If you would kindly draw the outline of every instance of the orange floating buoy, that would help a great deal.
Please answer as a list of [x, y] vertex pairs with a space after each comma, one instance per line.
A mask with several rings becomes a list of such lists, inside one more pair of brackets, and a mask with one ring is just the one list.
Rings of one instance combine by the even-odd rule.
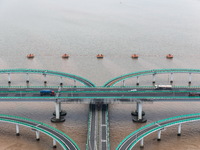
[[34, 54], [29, 54], [28, 53], [27, 58], [34, 58]]
[[68, 54], [64, 54], [63, 53], [62, 58], [69, 58], [69, 55]]
[[166, 56], [167, 59], [172, 59], [173, 57], [173, 55], [171, 54], [169, 54], [167, 55]]
[[103, 58], [105, 56], [103, 54], [99, 54], [95, 57], [99, 58]]
[[139, 56], [136, 54], [131, 55], [132, 58], [137, 59]]

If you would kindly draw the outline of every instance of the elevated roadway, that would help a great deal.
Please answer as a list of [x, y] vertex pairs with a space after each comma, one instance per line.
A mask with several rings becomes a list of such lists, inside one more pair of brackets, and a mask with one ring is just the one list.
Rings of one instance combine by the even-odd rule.
[[51, 137], [61, 145], [64, 150], [80, 150], [76, 143], [64, 133], [48, 125], [41, 122], [40, 122], [25, 118], [14, 116], [0, 114], [0, 122], [6, 122], [14, 124], [16, 124], [17, 130], [17, 134], [19, 134], [19, 130], [18, 125], [27, 126], [25, 127], [30, 127], [31, 129], [35, 129], [36, 131], [37, 136], [37, 140], [39, 140], [39, 135], [38, 131], [43, 133]]
[[133, 132], [129, 135], [120, 143], [116, 149], [117, 150], [129, 150], [133, 149], [134, 146], [139, 142], [141, 142], [140, 145], [142, 147], [144, 146], [143, 139], [148, 135], [157, 131], [158, 131], [158, 136], [157, 140], [159, 141], [161, 138], [161, 131], [167, 127], [173, 126], [174, 125], [178, 125], [178, 134], [180, 137], [181, 133], [181, 124], [189, 122], [198, 121], [200, 120], [200, 115], [199, 113], [197, 114], [193, 114], [178, 116], [165, 119], [154, 122], [142, 127], [137, 130]]

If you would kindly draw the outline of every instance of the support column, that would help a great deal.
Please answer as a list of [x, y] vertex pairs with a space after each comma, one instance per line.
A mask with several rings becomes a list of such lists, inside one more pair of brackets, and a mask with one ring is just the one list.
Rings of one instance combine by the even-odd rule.
[[[61, 112], [62, 114], [61, 109], [61, 102], [55, 102], [55, 116], [50, 120], [53, 122], [63, 122], [66, 120], [62, 117], [61, 116]], [[65, 115], [66, 115], [66, 114], [65, 113]]]
[[161, 139], [161, 130], [158, 131], [158, 136], [157, 141], [160, 141]]
[[36, 130], [36, 140], [39, 141], [40, 139], [40, 132]]
[[191, 84], [192, 76], [190, 72], [189, 74], [189, 79], [188, 84]]
[[143, 148], [144, 146], [144, 138], [142, 138], [140, 142], [140, 148]]
[[29, 83], [29, 74], [27, 72], [27, 78], [26, 83]]
[[10, 85], [11, 81], [10, 72], [9, 74], [8, 72], [8, 82]]
[[19, 136], [20, 135], [19, 130], [19, 126], [20, 125], [16, 124], [16, 136]]
[[137, 76], [137, 81], [136, 85], [139, 85], [139, 76]]
[[57, 140], [53, 139], [53, 148], [54, 148], [58, 147], [56, 145], [56, 141]]
[[144, 118], [143, 117], [145, 114], [146, 113], [142, 111], [142, 103], [140, 100], [138, 103], [137, 101], [136, 111], [131, 113], [133, 116], [133, 121], [136, 122], [141, 122], [142, 123], [148, 121]]
[[170, 76], [170, 83], [173, 83], [173, 73], [171, 73]]
[[138, 112], [138, 120], [142, 120], [142, 103], [140, 101], [138, 104], [137, 102]]
[[48, 83], [47, 82], [46, 78], [46, 74], [42, 74], [44, 75], [44, 84]]
[[125, 80], [122, 81], [123, 87], [125, 86]]
[[178, 134], [176, 135], [181, 136], [181, 125], [183, 124], [179, 124], [178, 127]]
[[156, 76], [155, 72], [153, 75], [153, 79], [152, 83], [155, 84], [155, 74]]
[[76, 80], [74, 80], [74, 87], [76, 87]]
[[63, 85], [63, 81], [61, 76], [60, 78], [60, 83], [61, 87]]

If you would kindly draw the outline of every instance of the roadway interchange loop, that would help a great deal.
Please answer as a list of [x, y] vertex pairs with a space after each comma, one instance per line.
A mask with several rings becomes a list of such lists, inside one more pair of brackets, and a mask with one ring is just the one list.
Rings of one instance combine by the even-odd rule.
[[42, 132], [47, 135], [51, 137], [57, 141], [62, 147], [65, 150], [80, 150], [76, 143], [69, 137], [64, 133], [59, 130], [58, 130], [55, 128], [41, 122], [40, 122], [33, 120], [16, 116], [13, 116], [0, 114], [0, 122], [5, 122], [14, 124], [19, 125], [25, 126], [40, 132]]
[[171, 126], [189, 122], [198, 121], [200, 120], [200, 113], [196, 113], [198, 114], [191, 114], [179, 116], [169, 118], [161, 120], [154, 122], [142, 127], [137, 130], [133, 132], [129, 135], [120, 143], [116, 149], [117, 150], [131, 150], [139, 141], [143, 140], [143, 138], [152, 133], [160, 130], [160, 131], [166, 128]]

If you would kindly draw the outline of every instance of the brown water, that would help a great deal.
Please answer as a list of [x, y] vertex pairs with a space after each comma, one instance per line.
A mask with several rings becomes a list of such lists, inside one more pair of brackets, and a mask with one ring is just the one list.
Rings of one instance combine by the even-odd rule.
[[[78, 75], [93, 81], [97, 85], [102, 85], [107, 81], [117, 76], [127, 73], [143, 70], [167, 68], [190, 68], [199, 69], [200, 45], [200, 1], [196, 0], [170, 0], [166, 1], [154, 0], [122, 0], [118, 1], [114, 0], [56, 0], [0, 0], [0, 69], [24, 68], [56, 70]], [[0, 102], [0, 113], [21, 116], [47, 123], [63, 131], [67, 134], [78, 144], [81, 149], [85, 149], [87, 129], [88, 105], [72, 104], [63, 104], [62, 108], [68, 112], [65, 122], [60, 124], [52, 124], [50, 121], [54, 107], [53, 103], [37, 102]], [[200, 146], [199, 143], [199, 134], [198, 123], [192, 123], [183, 126], [183, 136], [179, 137], [176, 136], [176, 128], [167, 129], [162, 135], [162, 142], [156, 142], [156, 134], [145, 138], [145, 149], [152, 150], [198, 150]], [[34, 140], [35, 136], [33, 132], [26, 128], [20, 129], [22, 136], [18, 137], [15, 136], [15, 127], [4, 123], [0, 123], [0, 132], [1, 136], [0, 141], [0, 150], [21, 150], [34, 149], [38, 150], [51, 149], [52, 142], [49, 137], [42, 135], [40, 143]], [[110, 124], [110, 133], [111, 149], [114, 150], [121, 140], [136, 129], [144, 125], [132, 123], [130, 113], [135, 108], [135, 104], [131, 105], [124, 105], [114, 104], [109, 106]], [[196, 102], [189, 103], [185, 102], [159, 102], [161, 103], [144, 104], [144, 109], [149, 123], [161, 119], [178, 115], [199, 112], [200, 103]], [[11, 75], [12, 85], [25, 85], [26, 76]], [[175, 76], [175, 85], [185, 85], [188, 79], [188, 75], [181, 75], [179, 74]], [[30, 85], [41, 85], [40, 76], [30, 76]], [[169, 75], [162, 75], [157, 78], [157, 83], [164, 84], [168, 83], [169, 79]], [[48, 81], [48, 85], [57, 85], [60, 80], [52, 77], [47, 77]], [[141, 81], [141, 85], [151, 84], [152, 77], [144, 77]], [[7, 75], [0, 75], [0, 85], [7, 85]], [[191, 79], [194, 80], [193, 85], [199, 85], [199, 75], [196, 75]], [[63, 53], [67, 53], [71, 56], [67, 61], [60, 58]], [[95, 56], [99, 53], [105, 54], [104, 60], [97, 60]], [[166, 60], [165, 55], [169, 53], [174, 54], [174, 60]], [[30, 53], [34, 53], [36, 57], [32, 60], [27, 60], [26, 55]], [[129, 57], [135, 52], [140, 56], [138, 60], [133, 60]], [[135, 79], [130, 79], [125, 85], [135, 85]], [[66, 85], [72, 85], [73, 81], [69, 80], [65, 80]], [[136, 149], [139, 149], [139, 145], [136, 145]]]

